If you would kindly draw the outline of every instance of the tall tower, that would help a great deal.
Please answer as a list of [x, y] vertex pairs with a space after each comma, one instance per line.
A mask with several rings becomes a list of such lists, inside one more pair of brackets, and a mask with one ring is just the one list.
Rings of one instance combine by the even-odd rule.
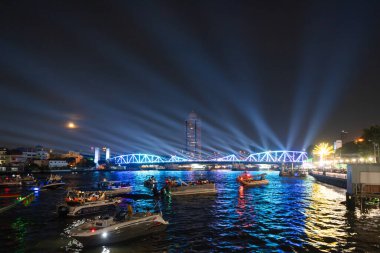
[[96, 165], [97, 167], [98, 165], [98, 164], [100, 157], [100, 151], [99, 147], [95, 147], [94, 158], [94, 162]]
[[185, 122], [185, 134], [186, 152], [187, 156], [191, 159], [201, 159], [201, 122], [196, 113], [195, 112], [191, 112], [188, 118]]
[[106, 160], [110, 159], [110, 148], [106, 148], [106, 158], [105, 156]]

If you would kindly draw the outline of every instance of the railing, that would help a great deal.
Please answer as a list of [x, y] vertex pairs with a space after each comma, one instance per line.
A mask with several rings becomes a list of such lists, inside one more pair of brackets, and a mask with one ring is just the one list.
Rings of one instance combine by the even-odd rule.
[[326, 172], [318, 171], [312, 171], [313, 174], [323, 175], [325, 176], [337, 178], [343, 179], [347, 179], [347, 174], [341, 173]]

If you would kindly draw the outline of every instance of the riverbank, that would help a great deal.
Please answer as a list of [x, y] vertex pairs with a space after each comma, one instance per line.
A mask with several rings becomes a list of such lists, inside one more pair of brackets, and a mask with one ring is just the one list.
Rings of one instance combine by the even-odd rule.
[[340, 188], [347, 189], [347, 175], [345, 174], [335, 173], [331, 173], [327, 172], [325, 173], [321, 172], [313, 171], [308, 174], [312, 176], [316, 179], [316, 180], [321, 182], [324, 183], [335, 186]]

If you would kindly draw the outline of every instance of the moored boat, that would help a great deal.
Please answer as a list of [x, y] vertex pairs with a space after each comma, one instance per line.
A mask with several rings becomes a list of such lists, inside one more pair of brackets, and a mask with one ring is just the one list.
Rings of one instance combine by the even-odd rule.
[[156, 185], [157, 187], [157, 181], [155, 177], [153, 176], [147, 176], [147, 178], [144, 182], [144, 186], [151, 189], [155, 187]]
[[39, 181], [38, 183], [39, 189], [56, 189], [65, 186], [66, 183], [62, 181], [62, 176], [56, 175], [50, 175], [50, 177], [44, 181]]
[[266, 173], [255, 175], [250, 175], [249, 173], [245, 172], [244, 173], [238, 176], [237, 178], [237, 182], [241, 184], [243, 186], [254, 186], [265, 185], [269, 184], [269, 181], [265, 178], [266, 174]]
[[130, 214], [120, 210], [114, 217], [106, 216], [100, 216], [93, 220], [88, 221], [76, 227], [72, 228], [69, 232], [70, 236], [76, 239], [84, 245], [102, 245], [120, 242], [147, 235], [165, 230], [169, 223], [164, 220], [161, 213], [155, 213], [145, 212]]
[[128, 182], [120, 181], [109, 181], [105, 180], [98, 183], [98, 188], [101, 190], [105, 191], [105, 194], [108, 196], [114, 196], [118, 195], [127, 194], [131, 192], [132, 190], [132, 188]]
[[182, 179], [175, 180], [170, 178], [166, 180], [166, 184], [161, 191], [162, 192], [167, 195], [176, 196], [190, 195], [209, 194], [216, 194], [217, 192], [214, 182], [205, 179], [201, 179], [193, 182], [189, 182], [187, 183], [181, 180]]
[[117, 205], [122, 201], [118, 198], [108, 198], [104, 192], [93, 192], [73, 191], [69, 191], [65, 199], [65, 203], [58, 205], [57, 209], [59, 216], [80, 216], [89, 214], [93, 214], [115, 210]]
[[306, 177], [308, 173], [307, 174], [307, 170], [303, 169], [281, 169], [279, 176], [286, 177]]
[[10, 177], [6, 176], [7, 177], [1, 177], [0, 180], [0, 187], [20, 187], [22, 184], [20, 176], [14, 176]]
[[35, 185], [37, 181], [36, 180], [33, 176], [28, 174], [28, 175], [25, 176], [21, 178], [22, 185], [26, 186]]

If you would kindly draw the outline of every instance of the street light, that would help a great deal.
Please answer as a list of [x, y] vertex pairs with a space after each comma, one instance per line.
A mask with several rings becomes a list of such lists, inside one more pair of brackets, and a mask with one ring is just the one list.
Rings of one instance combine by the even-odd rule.
[[375, 163], [378, 163], [379, 161], [379, 144], [374, 142], [373, 143], [374, 147], [374, 151]]
[[379, 162], [380, 150], [379, 143], [375, 142], [371, 140], [368, 140], [368, 142], [372, 142], [374, 149], [374, 162], [377, 163]]

